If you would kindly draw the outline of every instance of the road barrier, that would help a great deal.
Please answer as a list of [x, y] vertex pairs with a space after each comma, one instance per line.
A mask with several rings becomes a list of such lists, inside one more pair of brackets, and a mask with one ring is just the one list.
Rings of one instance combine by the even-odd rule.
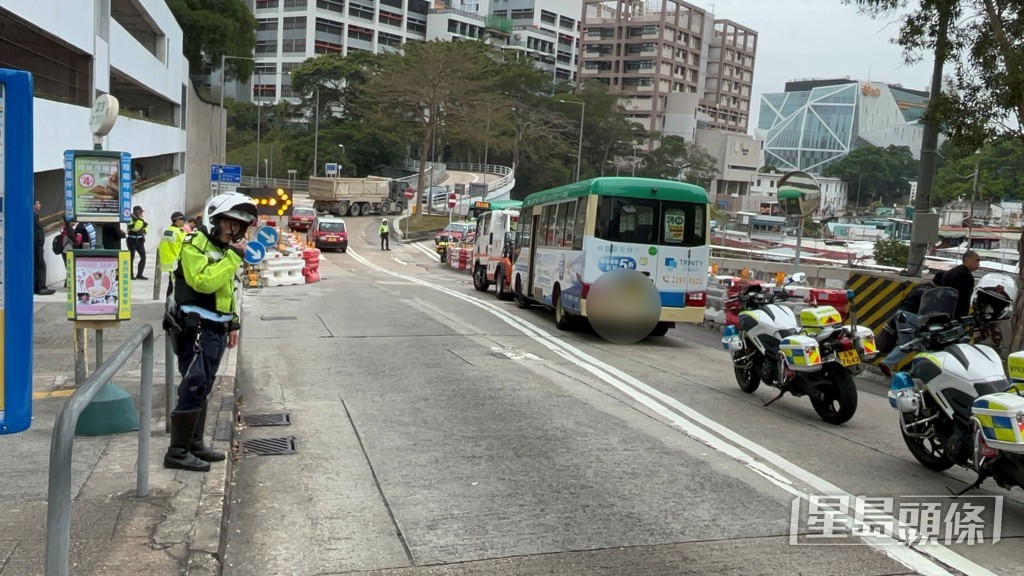
[[299, 251], [287, 254], [276, 253], [272, 255], [268, 255], [261, 265], [261, 270], [264, 282], [264, 286], [269, 287], [306, 284], [306, 280], [302, 273], [305, 266], [305, 261]]
[[313, 283], [319, 281], [320, 277], [319, 272], [320, 250], [313, 248], [303, 249], [302, 256], [304, 263], [302, 273], [305, 279], [306, 283]]

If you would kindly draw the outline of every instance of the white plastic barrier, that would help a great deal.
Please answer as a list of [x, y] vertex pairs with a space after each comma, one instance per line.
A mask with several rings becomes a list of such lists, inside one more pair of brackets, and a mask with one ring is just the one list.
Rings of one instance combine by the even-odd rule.
[[301, 252], [286, 254], [268, 254], [262, 265], [262, 274], [264, 282], [264, 286], [269, 287], [306, 284], [302, 271], [305, 265]]

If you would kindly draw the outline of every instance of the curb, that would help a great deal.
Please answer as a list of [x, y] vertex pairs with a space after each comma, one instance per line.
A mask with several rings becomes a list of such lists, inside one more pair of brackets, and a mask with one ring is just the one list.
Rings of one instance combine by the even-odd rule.
[[431, 238], [441, 231], [443, 229], [440, 229], [416, 232], [412, 232], [407, 235], [402, 232], [401, 224], [408, 216], [401, 216], [401, 217], [394, 219], [391, 224], [396, 234], [396, 239], [403, 243], [416, 241]]

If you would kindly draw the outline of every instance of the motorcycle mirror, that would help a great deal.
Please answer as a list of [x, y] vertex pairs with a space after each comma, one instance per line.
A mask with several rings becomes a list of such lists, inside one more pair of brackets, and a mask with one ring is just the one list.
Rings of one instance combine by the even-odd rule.
[[790, 279], [792, 283], [803, 283], [806, 279], [806, 273], [801, 272], [797, 272], [792, 275]]

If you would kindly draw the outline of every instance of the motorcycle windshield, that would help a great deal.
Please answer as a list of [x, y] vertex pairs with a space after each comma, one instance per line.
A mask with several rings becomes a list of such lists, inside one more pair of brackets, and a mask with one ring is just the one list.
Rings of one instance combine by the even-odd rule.
[[946, 324], [953, 320], [958, 299], [958, 292], [952, 287], [936, 287], [927, 290], [922, 294], [919, 309], [919, 323], [921, 327], [928, 325], [939, 325]]

